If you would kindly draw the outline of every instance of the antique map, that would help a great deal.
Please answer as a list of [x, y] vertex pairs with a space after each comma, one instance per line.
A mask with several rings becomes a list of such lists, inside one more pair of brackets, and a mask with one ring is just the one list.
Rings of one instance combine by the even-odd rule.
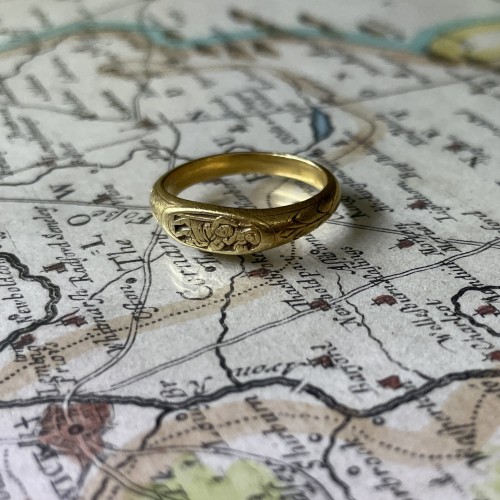
[[[500, 499], [500, 2], [493, 0], [248, 1], [113, 0], [1, 0], [0, 13], [0, 499], [168, 499], [177, 500], [300, 499], [371, 500]], [[343, 196], [338, 212], [311, 234], [271, 251], [240, 257], [216, 256], [177, 244], [158, 227], [148, 207], [149, 190], [157, 177], [185, 161], [210, 154], [256, 150], [298, 154], [326, 165], [341, 181]], [[247, 174], [189, 188], [193, 197], [243, 207], [272, 207], [311, 195], [299, 182]]]

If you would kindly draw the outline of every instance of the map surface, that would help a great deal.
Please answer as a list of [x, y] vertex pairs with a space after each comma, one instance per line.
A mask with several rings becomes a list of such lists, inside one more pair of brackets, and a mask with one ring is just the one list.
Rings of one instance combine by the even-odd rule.
[[[0, 499], [348, 499], [500, 499], [500, 52], [500, 4], [495, 1], [367, 0], [352, 2], [118, 1], [2, 0], [0, 26]], [[159, 229], [148, 208], [149, 191], [157, 176], [192, 158], [224, 152], [257, 150], [299, 154], [322, 163], [340, 179], [344, 195], [338, 211], [312, 234], [266, 253], [234, 258], [216, 256], [178, 245]], [[189, 189], [197, 199], [243, 207], [272, 207], [311, 195], [297, 182], [246, 174]]]

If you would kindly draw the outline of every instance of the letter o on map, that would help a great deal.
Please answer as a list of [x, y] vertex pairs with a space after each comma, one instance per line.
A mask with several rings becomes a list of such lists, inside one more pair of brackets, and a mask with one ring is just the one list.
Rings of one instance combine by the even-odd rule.
[[69, 225], [74, 226], [81, 226], [87, 224], [91, 219], [91, 217], [85, 214], [79, 214], [69, 218], [67, 221]]

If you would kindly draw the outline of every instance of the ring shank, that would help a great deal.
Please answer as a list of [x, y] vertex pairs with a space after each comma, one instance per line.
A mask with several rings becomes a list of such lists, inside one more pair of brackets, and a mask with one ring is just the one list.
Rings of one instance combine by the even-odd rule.
[[192, 161], [173, 170], [164, 177], [162, 186], [171, 195], [176, 195], [193, 185], [225, 176], [237, 174], [256, 173], [280, 176], [304, 182], [320, 190], [326, 186], [328, 181], [325, 171], [312, 162], [289, 155], [264, 153], [231, 153], [233, 154], [220, 155]]

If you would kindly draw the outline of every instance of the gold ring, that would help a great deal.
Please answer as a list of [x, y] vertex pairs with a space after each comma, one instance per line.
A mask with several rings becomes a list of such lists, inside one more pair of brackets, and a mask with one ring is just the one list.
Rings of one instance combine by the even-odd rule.
[[[158, 222], [170, 236], [181, 243], [208, 252], [238, 255], [260, 252], [289, 242], [311, 232], [328, 219], [339, 205], [341, 193], [338, 181], [330, 172], [320, 165], [299, 157], [285, 154], [253, 153], [234, 153], [211, 156], [188, 162], [172, 170], [159, 178], [154, 185], [150, 197], [151, 210]], [[187, 200], [176, 195], [192, 185], [229, 175], [255, 173], [280, 176], [301, 181], [319, 190], [317, 194], [301, 202], [269, 209], [227, 207]]]

